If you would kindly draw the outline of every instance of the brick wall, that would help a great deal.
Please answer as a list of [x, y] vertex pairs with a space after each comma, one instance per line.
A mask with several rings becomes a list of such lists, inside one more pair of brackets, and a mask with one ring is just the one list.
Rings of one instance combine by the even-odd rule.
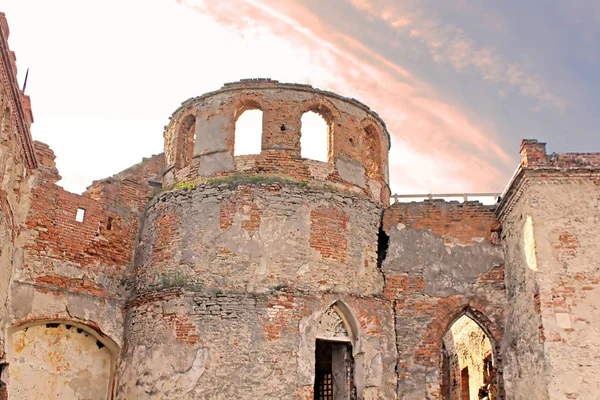
[[495, 206], [484, 206], [478, 202], [446, 202], [442, 200], [431, 200], [422, 202], [398, 203], [388, 208], [384, 214], [383, 223], [384, 230], [391, 228], [394, 224], [401, 223], [407, 226], [420, 229], [426, 229], [439, 236], [443, 237], [446, 243], [452, 243], [465, 245], [477, 243], [484, 239], [493, 242], [497, 241], [500, 227], [494, 212]]
[[[24, 229], [23, 225], [30, 204], [29, 189], [33, 170], [38, 164], [33, 150], [29, 128], [33, 120], [29, 98], [21, 92], [17, 79], [16, 58], [8, 45], [9, 29], [4, 13], [0, 12], [0, 315], [4, 325], [8, 320], [6, 308], [9, 294], [9, 284], [13, 276], [13, 264], [19, 255], [19, 237]], [[4, 346], [0, 346], [0, 352], [4, 358]], [[4, 330], [0, 341], [4, 343]]]
[[[597, 212], [600, 199], [600, 187], [598, 183], [600, 169], [579, 161], [567, 167], [541, 173], [535, 167], [524, 169], [513, 183], [499, 213], [503, 221], [507, 259], [507, 288], [511, 306], [508, 315], [507, 329], [506, 380], [515, 397], [519, 395], [542, 399], [575, 399], [594, 398], [599, 389], [595, 375], [600, 365], [600, 349], [593, 333], [597, 328], [600, 315], [594, 305], [600, 290], [600, 278], [597, 267], [598, 244], [595, 239], [599, 233], [598, 229]], [[582, 158], [559, 155], [558, 159], [592, 159], [591, 155], [581, 155]]]
[[396, 203], [386, 210], [383, 216], [383, 226], [390, 239], [386, 258], [381, 266], [386, 282], [385, 295], [394, 305], [396, 341], [398, 356], [398, 385], [400, 398], [422, 398], [439, 399], [442, 395], [442, 387], [447, 387], [442, 371], [442, 338], [455, 320], [465, 314], [478, 322], [493, 343], [495, 358], [498, 364], [500, 382], [502, 371], [501, 358], [506, 302], [503, 257], [502, 251], [495, 238], [499, 227], [492, 208], [475, 202], [461, 203], [434, 200], [421, 203]]
[[[69, 288], [74, 279], [91, 280], [97, 286], [112, 286], [109, 291], [115, 292], [133, 258], [135, 242], [142, 210], [155, 190], [147, 183], [149, 178], [158, 180], [162, 169], [162, 156], [156, 156], [109, 179], [96, 182], [82, 195], [71, 193], [54, 183], [59, 179], [54, 163], [54, 155], [47, 145], [35, 142], [42, 165], [38, 182], [32, 192], [32, 207], [27, 220], [28, 235], [34, 238], [25, 245], [25, 261], [23, 267], [24, 276], [34, 280], [40, 285]], [[74, 285], [73, 290], [80, 290], [88, 286], [92, 293], [98, 290], [86, 285]], [[77, 271], [58, 267], [61, 263], [77, 267]], [[78, 209], [84, 210], [83, 221], [76, 221]]]
[[[166, 187], [181, 181], [197, 180], [201, 177], [229, 176], [238, 174], [251, 175], [276, 175], [301, 182], [316, 181], [369, 196], [384, 204], [389, 203], [388, 168], [389, 135], [382, 120], [366, 106], [354, 100], [345, 98], [335, 94], [314, 89], [306, 85], [284, 84], [269, 80], [249, 80], [225, 85], [221, 90], [188, 100], [174, 114], [164, 133], [167, 170], [164, 180]], [[325, 163], [301, 158], [300, 140], [302, 114], [308, 111], [319, 113], [326, 121], [329, 128], [329, 162]], [[262, 150], [259, 155], [234, 157], [235, 123], [240, 114], [246, 109], [259, 109], [263, 111]], [[193, 145], [193, 158], [188, 154]]]
[[[56, 184], [60, 178], [54, 162], [54, 153], [46, 144], [35, 142], [36, 153], [39, 164], [33, 176], [30, 197], [31, 206], [18, 240], [22, 248], [15, 263], [8, 323], [20, 323], [27, 321], [60, 319], [76, 321], [95, 326], [119, 345], [122, 341], [124, 302], [132, 286], [134, 254], [137, 234], [145, 206], [156, 190], [148, 181], [159, 181], [164, 163], [162, 155], [152, 157], [110, 178], [94, 182], [83, 195], [68, 192]], [[85, 210], [82, 222], [76, 219], [78, 209]]]
[[362, 310], [355, 314], [360, 330], [361, 347], [356, 348], [357, 364], [361, 369], [361, 398], [394, 398], [395, 384], [394, 375], [393, 316], [388, 303], [384, 299], [328, 294], [318, 297], [287, 288], [260, 294], [253, 294], [230, 290], [219, 293], [202, 289], [196, 291], [172, 289], [158, 291], [136, 297], [129, 305], [127, 352], [122, 360], [117, 393], [119, 397], [156, 399], [192, 396], [199, 398], [307, 398], [312, 392], [315, 363], [315, 328], [320, 317], [334, 301], [341, 298], [351, 310]]

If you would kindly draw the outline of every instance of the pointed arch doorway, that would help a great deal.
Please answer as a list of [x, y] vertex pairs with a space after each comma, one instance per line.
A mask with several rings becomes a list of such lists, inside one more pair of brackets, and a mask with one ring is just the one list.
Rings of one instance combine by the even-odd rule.
[[322, 316], [317, 329], [315, 352], [315, 367], [314, 400], [348, 400], [356, 398], [356, 390], [354, 377], [355, 365], [353, 354], [353, 346], [355, 338], [349, 322], [344, 315], [343, 306], [335, 302]]

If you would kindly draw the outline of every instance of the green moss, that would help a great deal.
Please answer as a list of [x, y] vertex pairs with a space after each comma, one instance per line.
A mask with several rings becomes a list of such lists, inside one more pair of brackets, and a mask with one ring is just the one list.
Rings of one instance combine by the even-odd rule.
[[187, 182], [183, 181], [185, 182], [179, 182], [174, 185], [171, 190], [190, 190], [195, 188], [199, 184], [196, 182]]
[[272, 287], [271, 290], [273, 292], [277, 292], [282, 291], [288, 288], [289, 286], [286, 284], [279, 284], [277, 285]]
[[306, 187], [308, 183], [304, 181], [300, 182], [290, 179], [282, 177], [266, 175], [248, 175], [236, 174], [231, 176], [215, 178], [206, 178], [204, 181], [207, 183], [215, 185], [222, 184], [232, 184], [257, 183], [268, 183], [290, 184], [298, 186], [302, 188]]
[[153, 286], [159, 289], [180, 288], [188, 290], [195, 292], [201, 292], [203, 289], [203, 284], [198, 280], [193, 280], [178, 270], [176, 273], [162, 274], [160, 276], [160, 280], [159, 284]]

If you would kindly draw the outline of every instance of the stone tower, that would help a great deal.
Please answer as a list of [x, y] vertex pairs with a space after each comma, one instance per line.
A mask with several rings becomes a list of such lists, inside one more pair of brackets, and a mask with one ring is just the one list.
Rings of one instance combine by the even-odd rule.
[[[389, 135], [381, 118], [361, 102], [307, 86], [260, 79], [227, 84], [220, 90], [186, 101], [173, 115], [164, 133], [166, 169], [162, 178], [165, 191], [150, 201], [141, 231], [135, 261], [136, 289], [126, 308], [125, 339], [117, 390], [118, 398], [313, 398], [314, 387], [330, 385], [347, 398], [393, 398], [395, 394], [395, 350], [392, 306], [383, 298], [384, 281], [378, 252], [382, 212], [389, 202], [388, 173]], [[310, 110], [321, 115], [328, 125], [328, 163], [301, 158], [301, 116]], [[234, 156], [236, 119], [247, 109], [262, 110], [262, 138], [260, 155]]]

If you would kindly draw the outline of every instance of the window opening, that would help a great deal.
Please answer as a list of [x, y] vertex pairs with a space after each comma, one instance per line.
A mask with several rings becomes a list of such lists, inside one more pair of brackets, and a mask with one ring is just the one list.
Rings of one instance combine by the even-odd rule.
[[327, 123], [321, 115], [313, 111], [309, 111], [304, 113], [301, 119], [301, 138], [300, 142], [301, 148], [301, 157], [318, 161], [328, 162], [328, 144], [329, 128]]
[[193, 157], [196, 138], [196, 117], [193, 115], [187, 115], [181, 122], [179, 126], [178, 138], [180, 149], [180, 154], [177, 155], [179, 162], [179, 166], [182, 167], [188, 166]]
[[84, 221], [85, 213], [85, 209], [81, 208], [78, 208], [76, 214], [76, 219], [75, 217], [76, 222], [82, 222]]
[[377, 178], [381, 173], [381, 161], [380, 146], [378, 142], [379, 137], [376, 128], [372, 125], [370, 125], [365, 128], [365, 150], [364, 148], [366, 158], [365, 163], [367, 175], [372, 178]]
[[260, 154], [262, 147], [262, 124], [263, 114], [262, 110], [252, 109], [243, 112], [236, 121], [234, 139], [234, 156]]

